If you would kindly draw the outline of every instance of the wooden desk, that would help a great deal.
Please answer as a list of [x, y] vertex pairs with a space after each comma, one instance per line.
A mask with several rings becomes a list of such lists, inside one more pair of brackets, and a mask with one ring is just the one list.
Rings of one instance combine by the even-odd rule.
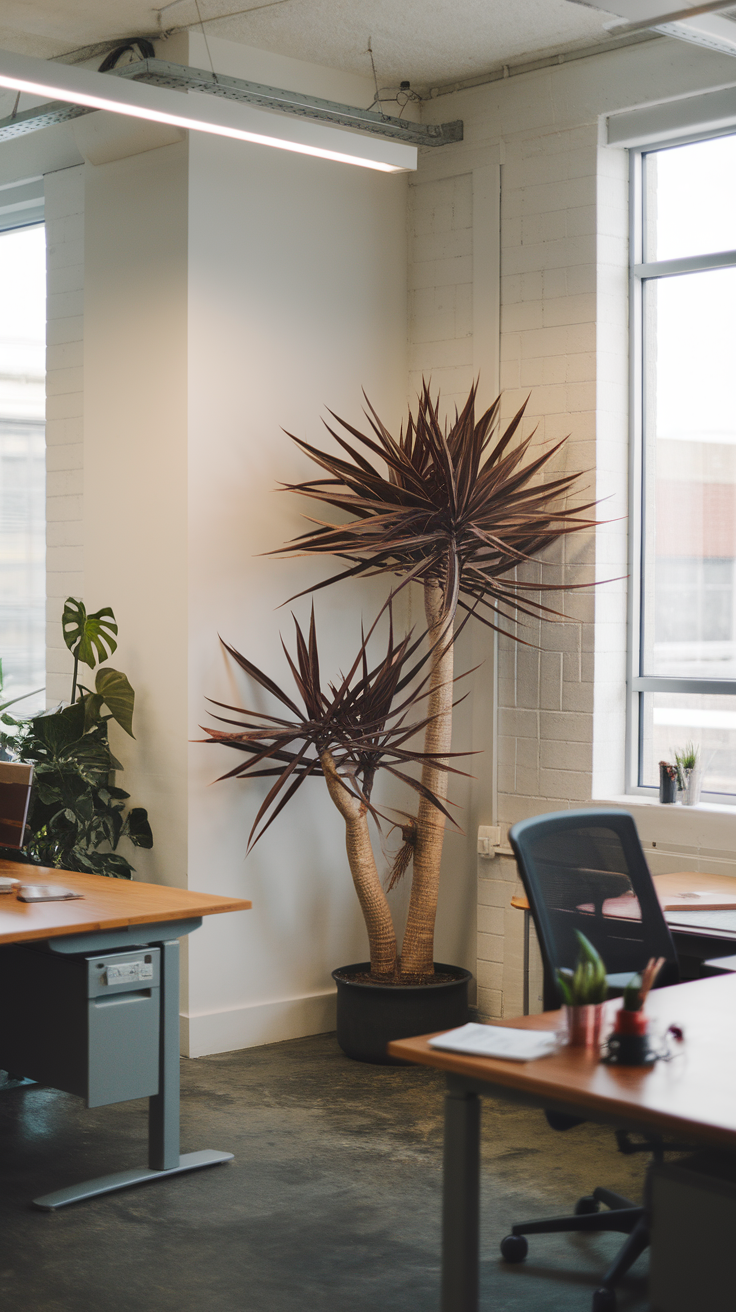
[[54, 1210], [69, 1203], [136, 1184], [232, 1159], [232, 1154], [206, 1150], [180, 1155], [179, 1131], [179, 938], [200, 927], [203, 916], [251, 908], [249, 901], [142, 883], [0, 861], [0, 874], [19, 879], [23, 883], [61, 885], [84, 894], [81, 899], [33, 904], [19, 902], [15, 894], [0, 894], [0, 945], [44, 942], [52, 953], [64, 955], [92, 954], [132, 949], [141, 945], [156, 945], [161, 953], [159, 1084], [158, 1093], [149, 1098], [149, 1167], [109, 1175], [63, 1189], [34, 1200], [34, 1205], [44, 1210]]
[[[651, 876], [664, 913], [723, 910], [736, 911], [736, 879], [730, 876], [709, 874], [705, 872], [678, 872]], [[604, 914], [614, 914], [625, 917], [635, 908], [627, 909], [627, 902], [635, 903], [636, 899], [632, 897], [610, 899], [603, 904]], [[529, 910], [529, 902], [523, 894], [511, 898], [511, 905], [518, 909]]]
[[[651, 876], [680, 961], [682, 977], [693, 978], [698, 977], [700, 963], [721, 951], [725, 954], [736, 939], [736, 880], [730, 876], [709, 874], [705, 872], [676, 872]], [[530, 917], [528, 900], [523, 894], [511, 898], [511, 906], [524, 912], [524, 964], [523, 1005], [525, 1015], [529, 1011]], [[632, 898], [609, 899], [603, 906], [604, 913], [624, 917], [635, 913], [638, 903]]]
[[27, 884], [58, 884], [82, 895], [81, 899], [56, 903], [21, 903], [13, 893], [0, 893], [0, 943], [20, 943], [38, 939], [59, 938], [69, 934], [108, 933], [112, 930], [123, 930], [129, 942], [137, 942], [130, 937], [136, 926], [165, 925], [172, 921], [187, 921], [228, 911], [249, 911], [253, 904], [238, 897], [221, 897], [208, 893], [194, 893], [185, 888], [168, 888], [161, 884], [144, 884], [132, 879], [109, 879], [104, 875], [80, 875], [70, 870], [55, 870], [48, 866], [26, 866], [17, 861], [0, 861], [0, 874]]
[[83, 894], [82, 899], [58, 902], [34, 903], [19, 902], [14, 894], [0, 894], [0, 943], [11, 943], [114, 930], [132, 931], [135, 927], [201, 918], [205, 915], [250, 909], [252, 905], [250, 901], [200, 893], [130, 880], [122, 880], [0, 860], [0, 875], [17, 879], [26, 884], [55, 884]]
[[[650, 1068], [620, 1068], [601, 1065], [594, 1053], [567, 1048], [537, 1061], [522, 1063], [459, 1055], [430, 1048], [426, 1036], [389, 1043], [388, 1051], [393, 1056], [447, 1072], [443, 1200], [442, 1312], [478, 1312], [480, 1095], [488, 1092], [519, 1102], [583, 1115], [588, 1119], [626, 1128], [647, 1129], [736, 1152], [736, 1028], [732, 1022], [736, 1007], [736, 975], [725, 975], [654, 991], [646, 1004], [656, 1032], [663, 1032], [671, 1022], [681, 1025], [686, 1035], [682, 1053], [669, 1062], [659, 1062]], [[560, 1026], [560, 1011], [500, 1022], [514, 1027], [549, 1030]], [[618, 1000], [606, 1004], [608, 1021], [620, 1004]]]

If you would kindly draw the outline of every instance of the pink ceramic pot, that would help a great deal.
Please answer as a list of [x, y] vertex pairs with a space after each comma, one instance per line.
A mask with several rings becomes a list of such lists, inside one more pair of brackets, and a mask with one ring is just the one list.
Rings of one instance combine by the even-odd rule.
[[595, 1004], [579, 1006], [565, 1006], [569, 1046], [596, 1048], [600, 1045], [603, 1016], [603, 1004]]

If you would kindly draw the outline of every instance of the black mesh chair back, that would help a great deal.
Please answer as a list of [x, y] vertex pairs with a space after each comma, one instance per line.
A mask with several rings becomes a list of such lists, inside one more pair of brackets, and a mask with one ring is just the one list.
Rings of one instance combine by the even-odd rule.
[[525, 820], [512, 827], [509, 836], [535, 924], [544, 966], [544, 1007], [549, 1010], [561, 1004], [555, 976], [558, 968], [575, 966], [579, 950], [575, 930], [581, 930], [600, 953], [612, 986], [622, 988], [626, 977], [643, 968], [651, 957], [665, 957], [665, 964], [657, 980], [658, 987], [677, 982], [679, 975], [674, 945], [662, 911], [632, 816], [624, 810], [587, 809], [550, 814]]

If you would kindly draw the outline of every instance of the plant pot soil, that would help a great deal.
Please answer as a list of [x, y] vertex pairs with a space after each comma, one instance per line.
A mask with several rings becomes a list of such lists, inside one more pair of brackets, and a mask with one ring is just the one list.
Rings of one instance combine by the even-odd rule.
[[468, 1022], [468, 989], [471, 973], [465, 969], [435, 962], [435, 971], [441, 980], [422, 985], [376, 984], [366, 980], [371, 963], [364, 962], [341, 967], [331, 973], [337, 985], [337, 1037], [341, 1049], [352, 1059], [383, 1065], [406, 1065], [411, 1064], [389, 1056], [385, 1050], [389, 1041], [454, 1028]]

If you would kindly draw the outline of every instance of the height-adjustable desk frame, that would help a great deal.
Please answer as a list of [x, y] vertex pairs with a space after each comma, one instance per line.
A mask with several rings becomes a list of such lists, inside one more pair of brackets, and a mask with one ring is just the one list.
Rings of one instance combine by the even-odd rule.
[[231, 1160], [233, 1154], [206, 1149], [181, 1155], [179, 1115], [180, 1078], [179, 1057], [179, 939], [200, 927], [203, 915], [250, 909], [251, 902], [152, 885], [109, 879], [0, 861], [0, 872], [27, 882], [59, 884], [84, 894], [81, 900], [32, 904], [19, 903], [13, 895], [0, 897], [0, 952], [3, 944], [43, 942], [55, 954], [101, 953], [144, 946], [158, 946], [161, 960], [158, 1094], [149, 1097], [149, 1147], [148, 1166], [107, 1175], [50, 1193], [33, 1200], [38, 1209], [52, 1211], [71, 1203], [141, 1183]]
[[[672, 1022], [682, 1026], [685, 1038], [681, 1055], [642, 1069], [601, 1065], [595, 1052], [565, 1047], [547, 1057], [526, 1063], [460, 1055], [428, 1046], [428, 1036], [391, 1042], [387, 1048], [391, 1056], [446, 1071], [443, 1197], [442, 1312], [478, 1312], [479, 1286], [480, 1126], [481, 1096], [490, 1094], [528, 1105], [563, 1111], [616, 1127], [657, 1131], [680, 1141], [718, 1147], [736, 1155], [736, 1031], [732, 1022], [736, 1005], [736, 973], [652, 991], [646, 1003], [655, 1031], [663, 1032]], [[561, 1012], [550, 1012], [497, 1023], [532, 1029], [557, 1029], [561, 1022]], [[608, 1021], [621, 1003], [606, 1003]]]

